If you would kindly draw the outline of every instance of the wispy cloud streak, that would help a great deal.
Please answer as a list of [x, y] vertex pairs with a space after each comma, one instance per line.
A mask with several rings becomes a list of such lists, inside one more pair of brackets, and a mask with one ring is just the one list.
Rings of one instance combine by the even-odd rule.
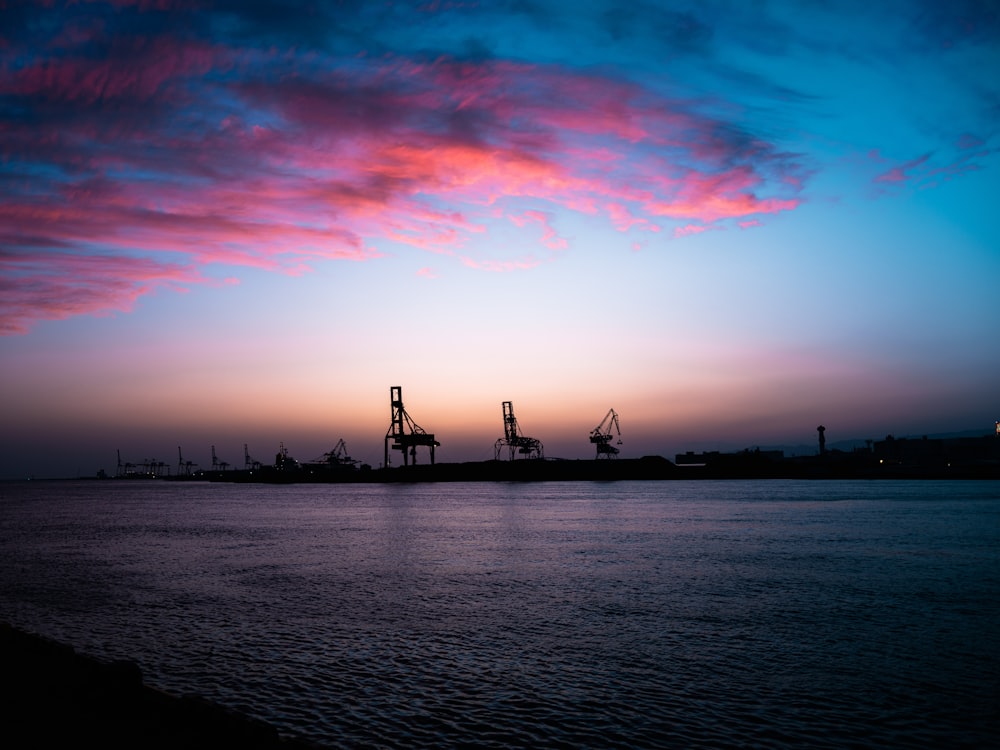
[[0, 335], [27, 333], [31, 323], [39, 319], [59, 320], [82, 314], [96, 314], [130, 310], [138, 297], [161, 288], [183, 290], [187, 285], [207, 282], [197, 269], [191, 266], [159, 262], [154, 259], [92, 253], [55, 253], [43, 251], [27, 253], [0, 252]]
[[[559, 231], [557, 210], [595, 215], [620, 231], [659, 230], [663, 223], [714, 225], [795, 209], [802, 170], [797, 158], [684, 100], [655, 92], [614, 74], [506, 60], [346, 53], [341, 38], [325, 42], [289, 26], [262, 33], [271, 5], [260, 2], [207, 14], [188, 12], [194, 3], [151, 2], [88, 3], [19, 10], [0, 49], [0, 153], [6, 174], [0, 181], [0, 239], [4, 243], [4, 286], [18, 288], [0, 301], [3, 332], [22, 332], [34, 321], [124, 308], [152, 288], [176, 281], [202, 283], [210, 263], [300, 273], [322, 260], [366, 260], [411, 247], [447, 256], [473, 268], [510, 269], [533, 265], [571, 247]], [[491, 223], [504, 216], [520, 228], [539, 256], [496, 257], [477, 239], [489, 235]]]

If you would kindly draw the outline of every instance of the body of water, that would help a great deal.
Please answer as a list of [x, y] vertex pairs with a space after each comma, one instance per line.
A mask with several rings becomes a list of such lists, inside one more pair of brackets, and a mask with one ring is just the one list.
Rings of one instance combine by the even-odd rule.
[[410, 748], [472, 746], [491, 748], [983, 747], [1000, 743], [1000, 482], [707, 481], [276, 486], [127, 481], [0, 484], [0, 619], [102, 659], [127, 658], [141, 665], [146, 683], [179, 694], [193, 692], [274, 724], [279, 730], [334, 747]]

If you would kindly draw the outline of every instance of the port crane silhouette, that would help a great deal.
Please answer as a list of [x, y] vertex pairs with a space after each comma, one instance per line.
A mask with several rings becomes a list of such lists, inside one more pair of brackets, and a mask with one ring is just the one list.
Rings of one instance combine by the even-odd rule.
[[535, 458], [540, 459], [544, 457], [544, 450], [541, 441], [535, 438], [524, 436], [521, 432], [516, 419], [511, 401], [504, 401], [502, 404], [504, 424], [504, 436], [497, 440], [495, 446], [495, 460], [499, 459], [501, 451], [505, 446], [508, 450], [509, 459], [513, 460], [519, 455], [529, 458]]
[[122, 463], [120, 448], [117, 452], [117, 465], [116, 476], [120, 478], [145, 478], [160, 477], [169, 474], [169, 466], [164, 462], [153, 459], [145, 459], [140, 463], [126, 462]]
[[213, 444], [211, 448], [212, 462], [212, 467], [214, 471], [225, 470], [231, 465], [227, 462], [218, 460], [216, 454], [216, 450]]
[[132, 473], [133, 464], [129, 462], [123, 463], [121, 459], [120, 448], [117, 452], [117, 463], [116, 476], [121, 477], [126, 476]]
[[341, 437], [332, 450], [323, 454], [321, 458], [315, 462], [329, 465], [346, 466], [353, 466], [359, 462], [351, 458], [348, 454], [345, 441]]
[[416, 465], [416, 447], [421, 446], [427, 446], [430, 450], [430, 463], [434, 465], [435, 457], [434, 449], [441, 444], [436, 441], [434, 435], [427, 433], [413, 421], [406, 411], [403, 404], [401, 386], [391, 386], [390, 391], [391, 415], [391, 423], [385, 437], [385, 449], [384, 466], [388, 467], [390, 463], [390, 449], [402, 451], [404, 466], [409, 464], [410, 458]]
[[253, 459], [249, 453], [248, 444], [244, 443], [244, 466], [245, 470], [253, 471], [261, 469], [261, 462], [255, 459]]
[[591, 431], [589, 439], [596, 446], [596, 458], [599, 459], [603, 456], [610, 459], [618, 455], [620, 451], [617, 447], [610, 444], [613, 439], [612, 429], [618, 436], [617, 445], [622, 445], [620, 426], [618, 415], [612, 407], [596, 428]]
[[184, 461], [182, 454], [181, 447], [178, 445], [178, 463], [177, 474], [183, 476], [189, 476], [193, 473], [192, 468], [198, 465], [191, 461]]

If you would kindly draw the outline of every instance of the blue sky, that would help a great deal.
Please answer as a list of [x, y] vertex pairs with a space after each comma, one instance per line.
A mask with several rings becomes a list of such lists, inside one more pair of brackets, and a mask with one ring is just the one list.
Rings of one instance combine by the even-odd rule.
[[438, 460], [486, 459], [502, 430], [501, 401], [513, 401], [520, 424], [555, 457], [590, 457], [587, 435], [611, 407], [621, 415], [625, 455], [815, 443], [815, 426], [825, 423], [828, 441], [991, 428], [1000, 415], [996, 330], [1000, 315], [1000, 251], [995, 219], [1000, 111], [1000, 13], [993, 2], [554, 3], [119, 2], [8, 3], [0, 29], [0, 155], [0, 405], [4, 425], [0, 476], [63, 476], [114, 468], [115, 454], [173, 461], [178, 448], [204, 466], [212, 444], [236, 464], [244, 444], [268, 460], [281, 441], [301, 461], [319, 456], [342, 437], [355, 457], [377, 465], [390, 416], [388, 388], [401, 384], [410, 414], [442, 442]]

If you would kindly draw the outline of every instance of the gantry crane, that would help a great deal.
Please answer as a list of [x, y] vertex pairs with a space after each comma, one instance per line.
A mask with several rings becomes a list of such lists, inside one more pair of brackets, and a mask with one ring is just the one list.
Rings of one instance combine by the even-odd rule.
[[348, 455], [345, 442], [341, 437], [332, 450], [324, 454], [321, 458], [316, 460], [316, 463], [320, 463], [331, 466], [353, 466], [358, 463]]
[[116, 476], [121, 477], [130, 476], [133, 472], [133, 464], [130, 462], [123, 463], [121, 459], [120, 450], [119, 448], [117, 451], [117, 465]]
[[621, 451], [610, 443], [613, 439], [612, 430], [616, 432], [618, 437], [617, 446], [622, 444], [620, 427], [618, 415], [612, 407], [597, 427], [590, 434], [590, 442], [596, 445], [596, 459], [603, 457], [613, 458]]
[[435, 459], [435, 447], [441, 444], [435, 440], [435, 435], [426, 433], [421, 427], [414, 422], [406, 412], [402, 401], [401, 386], [391, 386], [390, 391], [391, 415], [391, 423], [385, 437], [385, 467], [390, 466], [389, 453], [390, 449], [402, 451], [404, 466], [409, 464], [410, 458], [416, 465], [416, 446], [428, 446], [430, 450], [430, 462], [433, 466]]
[[244, 469], [250, 471], [255, 471], [261, 469], [261, 462], [253, 459], [249, 453], [248, 444], [244, 443]]
[[118, 477], [133, 478], [138, 478], [152, 476], [156, 475], [158, 463], [154, 459], [145, 459], [140, 463], [129, 462], [129, 461], [123, 463], [120, 454], [120, 448], [117, 451], [117, 470], [116, 474]]
[[169, 466], [164, 462], [146, 458], [141, 463], [125, 462], [123, 463], [121, 458], [120, 449], [117, 449], [117, 465], [116, 476], [120, 478], [150, 478], [159, 477], [169, 473]]
[[197, 465], [193, 462], [189, 460], [184, 462], [182, 455], [181, 448], [182, 447], [178, 446], [178, 469], [177, 471], [178, 475], [190, 476], [192, 473], [192, 468]]
[[522, 435], [518, 426], [511, 401], [504, 401], [502, 404], [504, 424], [504, 436], [496, 441], [495, 448], [495, 459], [499, 459], [501, 451], [504, 447], [508, 448], [510, 460], [514, 460], [518, 454], [528, 458], [536, 458], [540, 459], [544, 457], [543, 446], [540, 440]]
[[212, 467], [213, 471], [225, 470], [229, 467], [229, 463], [224, 461], [220, 461], [217, 459], [215, 446], [213, 445], [211, 448], [212, 462]]

